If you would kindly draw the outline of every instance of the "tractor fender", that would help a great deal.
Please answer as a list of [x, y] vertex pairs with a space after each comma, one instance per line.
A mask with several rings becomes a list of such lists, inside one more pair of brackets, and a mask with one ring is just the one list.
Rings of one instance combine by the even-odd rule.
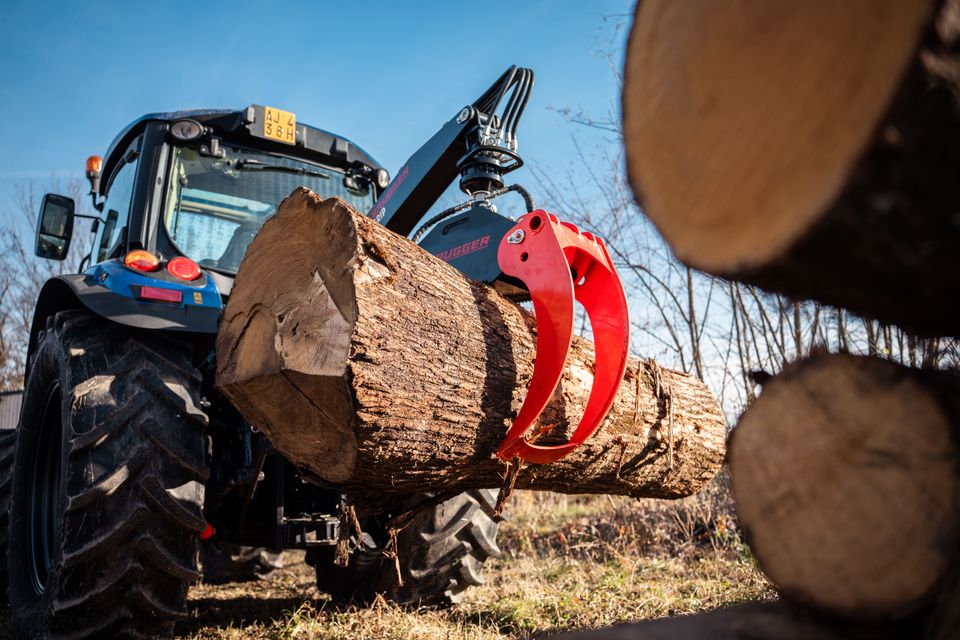
[[[29, 363], [48, 318], [62, 310], [84, 308], [107, 320], [128, 326], [149, 330], [160, 330], [204, 334], [216, 334], [222, 310], [222, 299], [213, 279], [205, 276], [197, 283], [183, 284], [136, 273], [116, 262], [106, 262], [94, 266], [80, 274], [58, 275], [47, 280], [39, 294], [31, 325], [27, 361]], [[141, 286], [154, 286], [166, 289], [179, 289], [182, 293], [181, 304], [140, 300], [136, 295]]]

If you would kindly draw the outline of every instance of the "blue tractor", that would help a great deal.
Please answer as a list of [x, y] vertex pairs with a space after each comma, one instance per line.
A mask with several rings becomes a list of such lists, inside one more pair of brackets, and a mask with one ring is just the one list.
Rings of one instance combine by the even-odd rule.
[[[629, 326], [623, 289], [600, 239], [538, 210], [522, 185], [506, 185], [503, 177], [521, 166], [516, 131], [534, 83], [532, 70], [512, 66], [480, 98], [456, 111], [391, 179], [383, 167], [350, 140], [298, 122], [294, 113], [257, 104], [241, 110], [210, 110], [151, 114], [134, 121], [117, 136], [103, 158], [90, 157], [87, 167], [94, 207], [92, 248], [79, 273], [55, 277], [42, 286], [33, 317], [18, 430], [0, 436], [0, 522], [1, 581], [6, 581], [15, 638], [157, 637], [171, 634], [176, 621], [185, 618], [187, 589], [203, 575], [208, 582], [247, 578], [276, 568], [281, 549], [304, 549], [321, 589], [337, 599], [369, 601], [381, 594], [401, 603], [439, 605], [457, 601], [468, 586], [482, 583], [482, 563], [498, 553], [495, 492], [370, 496], [359, 526], [338, 526], [350, 513], [341, 490], [293, 465], [217, 391], [215, 340], [221, 313], [248, 245], [282, 200], [298, 187], [342, 200], [471, 277], [518, 299], [533, 299], [540, 336], [560, 336], [537, 363], [529, 394], [498, 455], [545, 463], [562, 456], [600, 426], [625, 370]], [[523, 433], [555, 390], [572, 333], [575, 281], [578, 301], [605, 320], [595, 332], [600, 356], [587, 410], [570, 443], [549, 447], [527, 443]], [[66, 258], [77, 216], [72, 199], [50, 193], [43, 198], [36, 239], [36, 255], [57, 261]], [[522, 198], [526, 214], [517, 220], [498, 214], [491, 200], [512, 193]], [[431, 208], [455, 180], [468, 199], [428, 218]], [[537, 238], [546, 243], [526, 273], [523, 266]], [[406, 524], [396, 534], [388, 525], [401, 520]], [[498, 245], [516, 260], [502, 262]]]
[[[382, 523], [424, 496], [396, 496], [384, 500], [382, 513], [363, 522], [363, 540], [351, 540], [352, 557], [346, 567], [333, 563], [343, 498], [337, 489], [317, 483], [288, 461], [216, 391], [214, 342], [221, 312], [246, 248], [261, 225], [296, 187], [305, 186], [325, 197], [335, 196], [387, 222], [377, 199], [389, 191], [397, 221], [407, 225], [423, 215], [457, 173], [474, 180], [492, 168], [490, 155], [477, 154], [461, 168], [448, 150], [475, 137], [480, 109], [461, 112], [411, 160], [401, 184], [391, 185], [385, 170], [361, 148], [345, 138], [297, 122], [293, 113], [256, 105], [240, 110], [208, 110], [150, 114], [131, 123], [115, 139], [102, 159], [93, 156], [86, 165], [94, 205], [92, 250], [78, 273], [51, 278], [41, 290], [34, 313], [19, 428], [0, 438], [0, 508], [9, 504], [0, 532], [12, 624], [16, 638], [154, 637], [167, 635], [187, 614], [186, 591], [204, 573], [206, 581], [241, 579], [272, 570], [282, 549], [305, 549], [307, 562], [315, 566], [319, 587], [336, 598], [367, 601], [381, 593], [402, 603], [441, 604], [458, 600], [466, 586], [480, 584], [482, 563], [497, 552], [492, 491], [473, 491], [430, 504], [392, 541]], [[37, 256], [64, 260], [74, 232], [75, 202], [50, 193], [43, 198], [36, 241]], [[391, 543], [401, 547], [400, 576], [388, 552]]]

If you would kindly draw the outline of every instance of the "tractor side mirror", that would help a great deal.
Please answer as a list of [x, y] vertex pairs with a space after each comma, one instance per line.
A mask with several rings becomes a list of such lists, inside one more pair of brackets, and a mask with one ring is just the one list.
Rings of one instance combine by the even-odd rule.
[[53, 194], [45, 194], [41, 204], [37, 228], [35, 251], [36, 255], [43, 258], [58, 260], [64, 260], [67, 254], [72, 237], [75, 206], [73, 199], [64, 196]]

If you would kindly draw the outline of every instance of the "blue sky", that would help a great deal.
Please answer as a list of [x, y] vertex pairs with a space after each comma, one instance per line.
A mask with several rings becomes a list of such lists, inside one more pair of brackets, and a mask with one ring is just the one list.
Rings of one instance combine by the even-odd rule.
[[[503, 3], [389, 2], [33, 2], [15, 1], [6, 5], [0, 35], [0, 211], [8, 210], [15, 182], [31, 177], [43, 185], [52, 175], [80, 176], [86, 155], [102, 153], [119, 129], [142, 113], [200, 107], [238, 107], [260, 102], [297, 112], [298, 119], [353, 139], [394, 173], [404, 160], [463, 105], [473, 100], [510, 64], [529, 66], [537, 72], [537, 84], [518, 132], [524, 159], [543, 168], [568, 166], [576, 153], [570, 138], [575, 129], [551, 108], [571, 107], [604, 116], [617, 106], [616, 85], [605, 52], [622, 49], [623, 30], [615, 36], [614, 24], [627, 22], [632, 3], [628, 0], [559, 0]], [[600, 136], [581, 128], [579, 136]]]

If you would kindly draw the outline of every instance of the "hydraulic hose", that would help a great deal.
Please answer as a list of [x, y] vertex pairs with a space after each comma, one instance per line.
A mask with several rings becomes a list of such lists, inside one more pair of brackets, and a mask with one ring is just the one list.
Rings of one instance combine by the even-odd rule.
[[[445, 210], [434, 216], [418, 228], [411, 239], [415, 243], [419, 243], [419, 241], [428, 230], [437, 224], [461, 211], [470, 208], [475, 202], [473, 199], [456, 205]], [[536, 209], [535, 201], [529, 191], [519, 184], [514, 184], [503, 188], [495, 190], [486, 197], [488, 201], [512, 191], [518, 193], [523, 199], [527, 213]]]

